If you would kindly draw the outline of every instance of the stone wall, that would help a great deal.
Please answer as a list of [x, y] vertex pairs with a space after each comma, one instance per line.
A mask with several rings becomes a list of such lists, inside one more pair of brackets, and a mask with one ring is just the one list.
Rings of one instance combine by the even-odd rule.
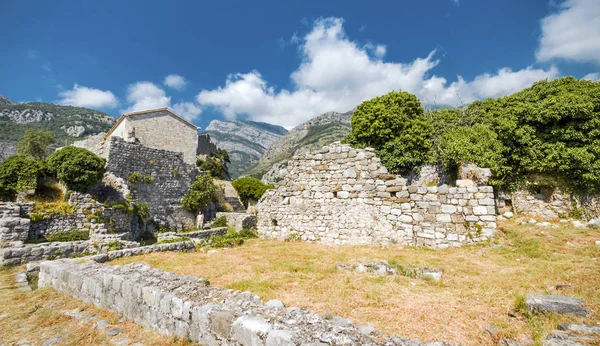
[[[279, 301], [262, 302], [260, 298], [250, 293], [218, 288], [210, 285], [208, 281], [201, 278], [166, 272], [135, 263], [123, 266], [111, 266], [89, 261], [60, 260], [40, 263], [38, 287], [50, 287], [84, 301], [118, 312], [138, 324], [155, 330], [206, 345], [264, 345], [271, 346], [316, 345], [326, 344], [333, 345], [423, 345], [418, 341], [387, 337], [372, 329], [361, 331], [361, 326], [349, 322], [341, 326], [328, 321], [309, 311], [293, 307], [287, 308]], [[436, 345], [450, 345], [439, 341]]]
[[8, 202], [4, 203], [0, 202], [0, 242], [21, 241], [25, 241], [28, 237], [31, 222], [28, 218], [22, 217], [24, 216], [20, 205], [16, 203], [12, 203]]
[[253, 215], [245, 213], [223, 212], [219, 212], [215, 214], [217, 218], [222, 217], [226, 217], [228, 226], [235, 227], [235, 230], [239, 232], [240, 230], [248, 229], [252, 230], [256, 229], [257, 223], [257, 219], [256, 215]]
[[[183, 198], [189, 191], [191, 184], [199, 173], [195, 166], [184, 162], [182, 153], [150, 148], [138, 143], [129, 143], [118, 137], [111, 137], [111, 143], [108, 158], [107, 171], [117, 178], [123, 179], [129, 187], [132, 202], [144, 203], [148, 205], [151, 217], [154, 222], [167, 226], [172, 229], [192, 228], [194, 224], [194, 215], [182, 209], [181, 204]], [[142, 177], [141, 181], [134, 183], [128, 182], [129, 175], [134, 172], [138, 172]], [[144, 180], [149, 176], [150, 182]]]
[[288, 174], [274, 190], [267, 191], [258, 204], [258, 231], [263, 237], [283, 239], [294, 236], [307, 241], [318, 241], [329, 244], [347, 244], [420, 245], [436, 248], [443, 248], [486, 240], [494, 236], [496, 229], [496, 211], [493, 190], [491, 186], [475, 186], [472, 180], [459, 180], [456, 187], [443, 186], [408, 185], [407, 179], [388, 173], [370, 148], [359, 150], [337, 142], [318, 151], [299, 155], [289, 162], [287, 169]]

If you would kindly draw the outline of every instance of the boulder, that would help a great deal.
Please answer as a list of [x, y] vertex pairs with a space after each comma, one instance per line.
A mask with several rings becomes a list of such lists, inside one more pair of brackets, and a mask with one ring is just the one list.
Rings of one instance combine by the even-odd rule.
[[587, 316], [587, 310], [583, 307], [584, 301], [582, 300], [568, 297], [552, 295], [534, 294], [528, 294], [526, 301], [526, 305], [530, 311], [544, 313], [551, 312], [561, 314], [573, 314], [579, 316]]

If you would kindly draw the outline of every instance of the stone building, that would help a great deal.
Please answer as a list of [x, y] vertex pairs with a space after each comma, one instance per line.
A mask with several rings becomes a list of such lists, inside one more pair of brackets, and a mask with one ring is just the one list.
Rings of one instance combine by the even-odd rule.
[[267, 191], [257, 205], [258, 230], [262, 237], [285, 239], [299, 239], [330, 244], [355, 244], [410, 245], [443, 248], [477, 242], [492, 238], [496, 231], [496, 208], [492, 186], [477, 186], [473, 180], [458, 180], [455, 186], [442, 185], [410, 184], [406, 178], [388, 173], [372, 149], [355, 149], [337, 142], [318, 151], [298, 155], [288, 163], [286, 176], [274, 190]]
[[127, 141], [136, 141], [145, 146], [151, 148], [183, 153], [184, 161], [189, 164], [195, 164], [198, 151], [199, 138], [198, 133], [199, 127], [198, 127], [167, 108], [161, 108], [159, 109], [145, 110], [123, 114], [105, 136], [108, 139], [112, 137], [120, 137]]

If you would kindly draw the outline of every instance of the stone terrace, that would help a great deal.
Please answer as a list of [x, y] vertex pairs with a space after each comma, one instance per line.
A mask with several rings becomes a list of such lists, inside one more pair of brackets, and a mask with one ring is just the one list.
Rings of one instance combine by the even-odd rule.
[[283, 239], [297, 237], [306, 241], [318, 241], [329, 244], [356, 244], [411, 245], [443, 248], [486, 240], [494, 236], [496, 229], [496, 209], [492, 186], [477, 186], [470, 180], [458, 180], [457, 187], [439, 186], [409, 185], [407, 179], [389, 173], [372, 149], [355, 149], [337, 142], [318, 151], [299, 155], [290, 161], [287, 169], [289, 173], [276, 189], [268, 191], [258, 204], [258, 231], [263, 237]]

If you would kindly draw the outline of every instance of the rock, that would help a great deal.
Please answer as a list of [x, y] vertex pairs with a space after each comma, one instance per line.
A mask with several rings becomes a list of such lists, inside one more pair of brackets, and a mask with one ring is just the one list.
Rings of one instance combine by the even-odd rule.
[[242, 316], [235, 320], [232, 326], [232, 335], [242, 345], [254, 346], [254, 345], [258, 346], [263, 345], [263, 341], [271, 329], [270, 325], [264, 318], [257, 316]]
[[375, 332], [375, 328], [371, 326], [360, 326], [359, 329], [359, 331], [363, 334], [368, 336]]
[[600, 334], [600, 327], [591, 325], [575, 324], [559, 324], [558, 327], [559, 330], [566, 331], [581, 333], [586, 334]]
[[456, 186], [459, 187], [466, 187], [475, 186], [475, 184], [473, 180], [470, 180], [467, 179], [463, 180], [457, 180], [456, 182]]
[[552, 226], [552, 224], [548, 222], [541, 222], [537, 223], [537, 226], [542, 227], [548, 227]]
[[106, 333], [109, 337], [113, 337], [120, 334], [122, 332], [122, 328], [112, 328], [108, 330], [107, 329]]
[[572, 225], [577, 228], [586, 227], [586, 225], [581, 222], [577, 220], [576, 220], [572, 222]]
[[511, 212], [509, 211], [504, 213], [501, 215], [508, 219], [512, 219], [514, 216], [515, 215]]
[[266, 341], [266, 346], [293, 346], [296, 344], [292, 340], [292, 335], [289, 331], [281, 330], [271, 330], [268, 334]]
[[499, 332], [498, 328], [494, 326], [487, 326], [485, 329], [485, 331], [491, 335], [493, 337], [497, 336]]
[[458, 179], [465, 180], [470, 180], [474, 181], [478, 185], [485, 185], [489, 180], [491, 176], [491, 170], [488, 168], [480, 168], [474, 164], [466, 162], [459, 166], [458, 171]]
[[596, 240], [595, 243], [595, 245], [600, 246], [600, 240]]
[[208, 249], [207, 254], [214, 254], [218, 253], [218, 251], [213, 249], [209, 250]]
[[524, 346], [533, 345], [534, 343], [533, 341], [527, 338], [523, 338], [525, 339], [522, 339], [521, 344]]
[[576, 342], [568, 340], [554, 339], [547, 339], [542, 342], [542, 346], [584, 346], [583, 344]]
[[498, 345], [501, 346], [520, 346], [518, 342], [514, 340], [510, 339], [503, 339], [498, 342]]
[[419, 267], [421, 273], [417, 275], [422, 278], [427, 280], [431, 280], [436, 282], [440, 282], [442, 279], [443, 273], [441, 269], [432, 268], [430, 267], [425, 266], [423, 267]]
[[95, 328], [102, 330], [106, 328], [109, 324], [110, 323], [106, 320], [99, 320], [101, 321], [97, 321], [94, 325]]
[[599, 228], [600, 226], [600, 218], [596, 218], [589, 220], [587, 224], [587, 227], [592, 228]]
[[271, 298], [265, 305], [270, 308], [279, 309], [284, 309], [285, 307], [285, 305], [280, 300], [272, 299]]
[[64, 335], [57, 336], [50, 339], [46, 341], [43, 345], [44, 346], [48, 346], [53, 345], [53, 344], [66, 338], [70, 335], [68, 334], [62, 334]]
[[573, 314], [579, 316], [587, 316], [587, 311], [583, 306], [584, 302], [582, 300], [568, 297], [551, 295], [535, 294], [528, 294], [526, 301], [527, 308], [531, 311], [544, 313], [551, 312], [562, 314]]
[[530, 224], [536, 224], [537, 222], [538, 221], [534, 219], [530, 219], [526, 222]]
[[339, 316], [336, 316], [331, 319], [331, 321], [332, 323], [338, 326], [345, 327], [350, 326], [352, 322], [350, 319], [343, 318]]

